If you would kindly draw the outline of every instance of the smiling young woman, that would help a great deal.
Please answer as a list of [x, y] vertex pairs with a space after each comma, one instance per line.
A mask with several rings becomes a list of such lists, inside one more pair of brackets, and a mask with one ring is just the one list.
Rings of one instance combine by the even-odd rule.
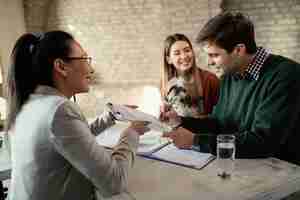
[[219, 82], [218, 78], [212, 73], [198, 67], [196, 64], [195, 54], [190, 40], [183, 34], [176, 33], [167, 37], [164, 44], [163, 63], [161, 71], [161, 94], [163, 102], [161, 110], [162, 115], [171, 106], [179, 116], [186, 117], [193, 117], [198, 118], [206, 115], [212, 112], [213, 107], [217, 102], [218, 98]]

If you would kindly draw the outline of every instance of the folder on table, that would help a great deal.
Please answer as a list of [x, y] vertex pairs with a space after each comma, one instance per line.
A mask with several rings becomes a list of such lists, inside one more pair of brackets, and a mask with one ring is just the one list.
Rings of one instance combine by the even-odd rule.
[[173, 143], [172, 143], [155, 152], [147, 157], [151, 158], [183, 166], [192, 168], [197, 169], [201, 169], [211, 162], [211, 161], [215, 159], [215, 156], [209, 153], [204, 153], [190, 149], [180, 149], [176, 147]]

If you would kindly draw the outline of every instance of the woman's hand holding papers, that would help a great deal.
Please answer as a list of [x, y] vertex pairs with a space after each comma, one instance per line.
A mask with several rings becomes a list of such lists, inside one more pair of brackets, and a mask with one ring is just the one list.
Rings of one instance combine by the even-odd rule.
[[137, 121], [133, 121], [135, 122], [131, 122], [130, 127], [129, 125], [128, 129], [131, 129], [138, 133], [140, 135], [142, 135], [147, 132], [151, 130], [150, 129], [147, 125], [149, 124], [149, 122]]
[[[135, 122], [131, 122], [130, 126], [128, 127], [134, 130], [140, 135], [142, 135], [147, 132], [151, 130], [150, 129], [149, 126], [148, 128], [149, 122], [139, 121], [133, 121]], [[132, 109], [136, 109], [139, 107], [135, 105], [131, 105], [125, 104], [127, 105], [123, 105], [125, 106]]]

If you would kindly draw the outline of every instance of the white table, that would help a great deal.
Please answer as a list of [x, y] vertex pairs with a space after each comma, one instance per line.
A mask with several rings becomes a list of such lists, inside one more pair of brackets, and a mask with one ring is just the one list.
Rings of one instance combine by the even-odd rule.
[[163, 200], [197, 200], [201, 199], [206, 200], [259, 200], [300, 199], [300, 167], [274, 158], [264, 159], [254, 159], [248, 160], [246, 159], [236, 160], [235, 174], [229, 179], [222, 179], [216, 175], [216, 161], [214, 161], [200, 171], [162, 162], [139, 157], [136, 161], [135, 165], [131, 170], [129, 181], [129, 192], [136, 200], [150, 200], [154, 199]]
[[[196, 170], [159, 161], [138, 157], [134, 166], [129, 175], [129, 192], [133, 199], [144, 200], [200, 200], [236, 200], [265, 200], [270, 199], [274, 200], [285, 199], [300, 199], [300, 167], [274, 158], [264, 159], [244, 159], [236, 160], [235, 174], [229, 179], [221, 179], [217, 174], [217, 162], [214, 161], [201, 170]], [[115, 128], [106, 130], [112, 132], [117, 131], [118, 126], [114, 126]], [[111, 199], [127, 199], [122, 194], [119, 198], [115, 197]]]
[[[196, 170], [154, 160], [137, 157], [134, 167], [130, 170], [129, 179], [129, 194], [122, 194], [111, 198], [112, 200], [125, 199], [150, 200], [197, 200], [201, 199], [206, 200], [264, 200], [270, 199], [275, 200], [283, 199], [288, 200], [300, 200], [300, 167], [274, 158], [264, 159], [256, 159], [248, 160], [246, 159], [236, 160], [236, 166], [235, 173], [231, 179], [223, 180], [216, 175], [216, 162], [214, 161], [201, 170]], [[0, 150], [0, 182], [10, 178], [11, 167], [7, 151], [2, 148]]]

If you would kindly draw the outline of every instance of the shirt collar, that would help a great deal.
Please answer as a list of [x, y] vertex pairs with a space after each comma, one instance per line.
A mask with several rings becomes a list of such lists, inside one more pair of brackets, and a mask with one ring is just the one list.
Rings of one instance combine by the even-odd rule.
[[262, 67], [264, 64], [266, 60], [269, 56], [270, 55], [270, 51], [262, 47], [259, 47], [256, 52], [253, 58], [253, 59], [246, 69], [245, 72], [245, 78], [249, 79], [250, 80], [256, 80], [256, 82], [259, 78], [259, 77]]
[[38, 85], [34, 92], [34, 94], [39, 95], [52, 95], [59, 96], [67, 98], [67, 97], [63, 95], [60, 91], [53, 87], [48, 86], [44, 85]]

